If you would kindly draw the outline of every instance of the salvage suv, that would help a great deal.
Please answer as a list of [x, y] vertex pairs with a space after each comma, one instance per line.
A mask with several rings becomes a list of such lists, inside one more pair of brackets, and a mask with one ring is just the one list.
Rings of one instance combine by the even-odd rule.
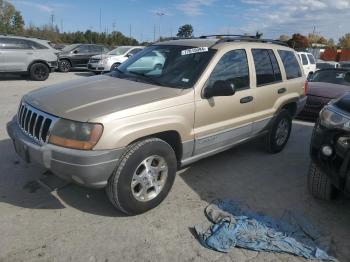
[[[13, 140], [16, 152], [28, 162], [38, 162], [58, 176], [81, 185], [94, 188], [105, 188], [112, 204], [126, 214], [139, 214], [157, 206], [166, 196], [172, 187], [177, 169], [203, 158], [225, 150], [235, 145], [259, 136], [265, 136], [267, 149], [274, 154], [281, 151], [289, 139], [293, 117], [300, 112], [306, 101], [304, 86], [305, 78], [295, 51], [277, 42], [244, 36], [224, 36], [219, 39], [207, 36], [196, 39], [177, 39], [154, 44], [133, 56], [110, 74], [91, 77], [32, 91], [23, 97], [17, 114], [7, 126], [8, 133]], [[165, 59], [160, 67], [153, 68], [138, 65], [143, 58], [153, 52], [161, 53]]]

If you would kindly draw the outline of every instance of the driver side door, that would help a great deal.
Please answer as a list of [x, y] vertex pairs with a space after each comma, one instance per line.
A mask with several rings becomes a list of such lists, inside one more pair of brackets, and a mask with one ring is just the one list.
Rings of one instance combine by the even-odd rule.
[[223, 80], [233, 84], [235, 88], [235, 94], [231, 96], [217, 96], [206, 99], [202, 97], [201, 99], [196, 101], [195, 122], [194, 126], [195, 138], [195, 147], [194, 154], [197, 155], [218, 151], [245, 139], [249, 138], [252, 134], [252, 128], [254, 109], [254, 89], [250, 88], [251, 83], [249, 65], [246, 50], [244, 49], [230, 50], [221, 57], [211, 74], [204, 88], [213, 88], [215, 82], [219, 80]]

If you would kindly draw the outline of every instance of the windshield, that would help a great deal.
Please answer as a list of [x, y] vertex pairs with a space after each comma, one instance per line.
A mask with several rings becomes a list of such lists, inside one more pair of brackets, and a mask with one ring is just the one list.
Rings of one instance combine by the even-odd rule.
[[115, 49], [114, 49], [106, 54], [110, 55], [114, 55], [117, 56], [125, 54], [129, 49], [130, 51], [130, 47], [119, 47]]
[[131, 57], [114, 71], [111, 75], [120, 78], [127, 78], [134, 81], [141, 81], [163, 86], [182, 88], [188, 88], [193, 86], [215, 53], [215, 50], [205, 47], [193, 47], [185, 46], [155, 45], [147, 48]]
[[77, 44], [74, 44], [66, 46], [61, 50], [67, 52], [72, 50], [76, 48], [76, 47], [80, 45]]
[[322, 82], [335, 84], [344, 85], [350, 85], [350, 71], [342, 70], [322, 70], [320, 71], [316, 71], [311, 77], [309, 81], [312, 82]]

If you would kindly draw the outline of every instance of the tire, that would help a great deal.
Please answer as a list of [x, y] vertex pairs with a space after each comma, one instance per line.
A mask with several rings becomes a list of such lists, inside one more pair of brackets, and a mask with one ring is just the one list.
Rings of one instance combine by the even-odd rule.
[[[119, 163], [109, 180], [106, 188], [106, 192], [110, 200], [115, 207], [127, 215], [135, 215], [143, 213], [159, 205], [165, 198], [168, 194], [174, 182], [177, 169], [177, 162], [175, 153], [171, 146], [163, 140], [156, 138], [151, 138], [142, 140], [130, 145], [119, 161]], [[147, 166], [156, 171], [152, 172], [146, 172]], [[160, 185], [160, 187], [152, 185]]]
[[311, 161], [310, 163], [308, 175], [308, 189], [312, 196], [318, 199], [325, 200], [329, 201], [335, 198], [337, 191], [335, 187], [331, 184], [331, 181], [329, 177], [324, 172], [319, 169], [315, 163]]
[[274, 121], [271, 126], [269, 132], [266, 137], [266, 148], [268, 152], [273, 153], [277, 153], [283, 150], [289, 139], [291, 131], [292, 123], [292, 118], [288, 110], [284, 109], [279, 113]]
[[71, 65], [70, 61], [66, 59], [63, 59], [59, 61], [59, 63], [58, 68], [60, 72], [65, 72], [65, 73], [70, 71], [72, 66]]
[[44, 81], [49, 77], [50, 71], [49, 67], [43, 63], [35, 63], [31, 65], [29, 70], [30, 78], [35, 81]]
[[114, 71], [121, 63], [116, 63], [112, 65], [110, 71]]

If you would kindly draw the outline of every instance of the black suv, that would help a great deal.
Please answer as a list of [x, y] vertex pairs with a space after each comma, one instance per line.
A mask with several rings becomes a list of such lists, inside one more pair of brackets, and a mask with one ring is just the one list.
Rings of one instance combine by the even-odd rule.
[[337, 192], [341, 191], [345, 193], [350, 193], [350, 106], [350, 93], [348, 92], [337, 100], [333, 101], [323, 108], [321, 112], [318, 120], [314, 128], [310, 147], [311, 161], [308, 178], [308, 186], [309, 190], [314, 197], [325, 200], [329, 200], [333, 198]]
[[105, 53], [110, 50], [104, 46], [100, 45], [90, 44], [74, 44], [65, 47], [58, 55], [59, 61], [59, 71], [64, 72], [69, 72], [72, 67], [87, 67], [88, 62], [91, 56]]

